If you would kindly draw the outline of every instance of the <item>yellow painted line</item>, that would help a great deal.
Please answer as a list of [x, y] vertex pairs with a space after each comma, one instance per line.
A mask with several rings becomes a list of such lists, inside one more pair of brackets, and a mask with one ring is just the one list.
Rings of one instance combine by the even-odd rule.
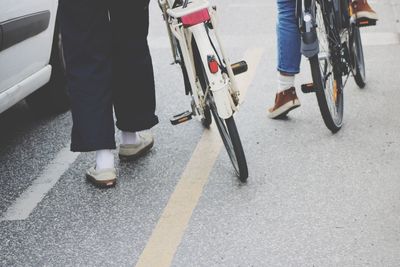
[[[212, 127], [211, 130], [205, 130], [174, 191], [170, 198], [137, 263], [135, 267], [166, 267], [171, 265], [174, 256], [185, 232], [193, 212], [202, 194], [204, 186], [208, 181], [209, 175], [222, 147], [222, 142], [216, 127]], [[239, 76], [237, 81], [239, 88], [243, 88], [242, 97], [244, 97], [251, 82], [254, 78], [257, 66], [263, 53], [263, 49], [255, 48], [247, 51], [245, 58], [249, 65], [249, 69], [246, 73]]]
[[245, 73], [238, 76], [236, 81], [237, 83], [238, 88], [240, 88], [241, 92], [241, 98], [244, 99], [247, 93], [248, 89], [250, 85], [253, 80], [257, 70], [257, 68], [264, 52], [264, 48], [256, 47], [258, 48], [253, 48], [248, 50], [245, 54], [244, 59], [247, 63], [248, 65], [248, 71]]

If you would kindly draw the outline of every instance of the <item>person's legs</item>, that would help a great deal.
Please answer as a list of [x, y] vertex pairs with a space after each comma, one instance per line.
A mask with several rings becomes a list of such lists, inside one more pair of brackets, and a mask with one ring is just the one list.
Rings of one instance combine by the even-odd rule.
[[105, 0], [60, 0], [59, 15], [62, 31], [64, 52], [67, 70], [68, 87], [71, 100], [71, 107], [73, 122], [71, 150], [81, 152], [96, 151], [96, 167], [89, 169], [86, 176], [98, 186], [114, 186], [116, 179], [114, 164], [114, 156], [112, 151], [115, 147], [111, 81], [112, 76], [111, 45], [111, 30], [107, 6]]
[[301, 47], [301, 39], [295, 15], [296, 5], [296, 0], [277, 0], [278, 12], [277, 35], [278, 67], [278, 91], [276, 95], [274, 107], [269, 109], [269, 116], [272, 118], [283, 118], [291, 110], [301, 105], [300, 104], [294, 88], [295, 74], [300, 73]]
[[155, 88], [152, 62], [147, 41], [148, 30], [149, 26], [149, 0], [109, 0], [111, 21], [113, 38], [113, 99], [115, 112], [117, 120], [117, 126], [121, 131], [121, 143], [119, 151], [120, 160], [129, 160], [137, 158], [152, 148], [154, 141], [152, 134], [148, 133], [137, 133], [140, 131], [150, 129], [159, 122], [155, 112], [156, 103], [155, 98]]
[[73, 122], [71, 151], [83, 152], [110, 149], [115, 149], [114, 128], [112, 105], [111, 77], [112, 73], [111, 56], [111, 31], [106, 4], [104, 0], [61, 0], [59, 12], [63, 39], [63, 44], [67, 70], [68, 86], [70, 97]]
[[117, 121], [116, 125], [121, 131], [128, 132], [135, 132], [150, 129], [159, 122], [155, 112], [156, 103], [155, 98], [155, 90], [152, 61], [147, 41], [149, 22], [149, 0], [110, 0], [111, 9], [110, 10], [113, 39], [113, 97], [114, 105]]
[[294, 75], [300, 73], [301, 49], [301, 38], [296, 19], [295, 15], [296, 9], [296, 0], [277, 0], [278, 10], [278, 20], [276, 28], [277, 30], [278, 68], [277, 66], [278, 71], [284, 74], [289, 75]]

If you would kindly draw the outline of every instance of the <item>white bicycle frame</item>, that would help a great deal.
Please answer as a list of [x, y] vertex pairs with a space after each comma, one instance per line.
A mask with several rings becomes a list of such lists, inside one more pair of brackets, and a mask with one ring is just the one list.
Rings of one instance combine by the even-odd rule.
[[[192, 38], [194, 38], [206, 73], [209, 84], [209, 88], [207, 88], [206, 93], [211, 89], [219, 116], [223, 119], [230, 118], [237, 109], [237, 107], [232, 99], [232, 95], [239, 97], [239, 92], [234, 79], [234, 75], [229, 60], [224, 54], [216, 28], [216, 12], [210, 5], [209, 0], [191, 0], [186, 8], [180, 7], [172, 8], [174, 0], [159, 0], [160, 7], [162, 8], [167, 27], [175, 63], [177, 60], [175, 37], [179, 44], [193, 95], [193, 97], [197, 110], [203, 110], [205, 106], [205, 96], [196, 75], [195, 65], [193, 57]], [[186, 28], [179, 20], [184, 16], [188, 15], [206, 8], [208, 9], [215, 38], [221, 55], [216, 54], [218, 50], [214, 49], [209, 36], [203, 22]], [[225, 64], [228, 74], [219, 72], [213, 74], [208, 67], [208, 57], [210, 56], [217, 58], [221, 58], [221, 64]]]

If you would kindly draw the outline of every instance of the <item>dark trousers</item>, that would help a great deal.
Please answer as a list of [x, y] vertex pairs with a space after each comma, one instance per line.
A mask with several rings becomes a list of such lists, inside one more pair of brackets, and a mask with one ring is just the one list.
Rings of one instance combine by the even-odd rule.
[[73, 122], [71, 150], [83, 152], [104, 149], [115, 149], [115, 138], [113, 108], [116, 116], [116, 125], [120, 130], [133, 132], [151, 128], [159, 122], [155, 112], [155, 94], [153, 68], [147, 40], [149, 23], [148, 0], [60, 0], [59, 13], [67, 72]]

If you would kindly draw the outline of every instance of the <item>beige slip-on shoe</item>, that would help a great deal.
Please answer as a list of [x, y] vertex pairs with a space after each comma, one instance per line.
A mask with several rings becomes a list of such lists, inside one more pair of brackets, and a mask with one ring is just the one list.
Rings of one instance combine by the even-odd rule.
[[116, 171], [114, 168], [99, 170], [98, 171], [93, 167], [86, 171], [86, 178], [96, 186], [98, 187], [105, 188], [111, 187], [115, 186], [117, 178], [116, 177]]
[[119, 150], [119, 158], [124, 161], [128, 161], [136, 159], [143, 155], [147, 152], [153, 147], [154, 143], [154, 139], [153, 135], [149, 132], [141, 132], [137, 134], [140, 141], [138, 144], [121, 144]]

